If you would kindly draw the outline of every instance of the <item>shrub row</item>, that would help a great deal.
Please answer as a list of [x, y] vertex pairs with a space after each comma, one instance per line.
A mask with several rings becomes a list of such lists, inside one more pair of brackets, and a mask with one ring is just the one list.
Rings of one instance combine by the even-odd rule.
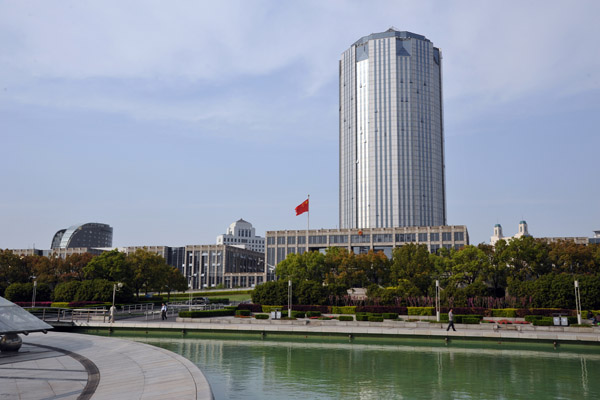
[[340, 315], [338, 318], [339, 321], [354, 321], [354, 316], [350, 315]]
[[407, 307], [408, 314], [406, 315], [413, 316], [433, 316], [435, 313], [435, 308], [433, 307]]
[[235, 310], [230, 310], [223, 309], [219, 310], [204, 310], [182, 311], [179, 312], [179, 317], [184, 318], [205, 318], [223, 316], [231, 316], [235, 315]]
[[252, 313], [248, 310], [235, 310], [235, 316], [250, 316], [251, 314]]
[[242, 303], [238, 305], [238, 309], [245, 309], [249, 310], [254, 313], [258, 313], [263, 312], [262, 306], [260, 304], [246, 303]]
[[[52, 307], [52, 302], [48, 301], [36, 301], [35, 304], [36, 307]], [[30, 302], [29, 302], [18, 301], [13, 303], [15, 304], [22, 307], [32, 307], [34, 303]]]
[[332, 306], [331, 308], [331, 312], [329, 313], [336, 314], [355, 314], [356, 312], [356, 306]]
[[209, 303], [212, 304], [229, 304], [230, 301], [229, 298], [209, 298]]
[[269, 314], [256, 314], [253, 316], [257, 319], [269, 319]]

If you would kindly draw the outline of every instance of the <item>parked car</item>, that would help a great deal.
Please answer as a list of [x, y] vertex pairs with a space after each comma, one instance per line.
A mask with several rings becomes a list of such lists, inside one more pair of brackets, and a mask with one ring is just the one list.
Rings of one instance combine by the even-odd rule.
[[193, 304], [206, 304], [210, 303], [210, 302], [209, 298], [205, 297], [196, 297], [192, 299]]

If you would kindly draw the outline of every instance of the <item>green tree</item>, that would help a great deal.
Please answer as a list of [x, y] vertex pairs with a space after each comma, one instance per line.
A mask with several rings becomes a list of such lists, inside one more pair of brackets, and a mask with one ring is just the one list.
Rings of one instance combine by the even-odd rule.
[[449, 281], [451, 285], [457, 288], [461, 287], [465, 287], [476, 282], [481, 282], [489, 270], [489, 260], [484, 251], [477, 247], [470, 245], [468, 245], [453, 254], [452, 261], [452, 274]]
[[102, 254], [93, 258], [83, 269], [83, 273], [86, 280], [100, 279], [104, 279], [109, 281], [120, 282], [131, 284], [133, 275], [131, 266], [128, 262], [127, 256], [116, 249], [111, 251], [102, 253]]
[[170, 301], [170, 294], [172, 290], [179, 291], [185, 291], [188, 287], [187, 281], [185, 277], [180, 273], [178, 269], [174, 267], [167, 266], [163, 275], [164, 279], [162, 289], [159, 291], [166, 291], [168, 295], [168, 301]]
[[256, 286], [251, 295], [252, 302], [256, 304], [269, 305], [286, 305], [288, 300], [288, 281], [278, 280], [280, 281], [269, 281]]
[[276, 266], [276, 274], [280, 280], [299, 282], [309, 280], [319, 282], [324, 282], [326, 274], [325, 255], [319, 252], [306, 252], [302, 254], [290, 254]]
[[394, 249], [393, 254], [390, 275], [391, 284], [396, 287], [400, 282], [406, 280], [413, 283], [419, 291], [419, 295], [423, 295], [427, 294], [428, 289], [432, 282], [432, 275], [434, 268], [427, 246], [414, 244], [410, 243]]
[[479, 244], [478, 248], [483, 251], [488, 259], [488, 270], [484, 272], [484, 277], [491, 287], [494, 297], [504, 297], [507, 284], [507, 266], [505, 250], [507, 245], [504, 240], [500, 240], [493, 246], [485, 244]]
[[76, 281], [71, 281], [59, 283], [55, 288], [53, 294], [53, 301], [58, 302], [68, 302], [75, 301], [76, 296], [79, 289], [82, 283], [81, 281], [74, 280]]
[[166, 277], [168, 268], [170, 268], [163, 257], [155, 253], [150, 252], [145, 249], [137, 249], [135, 252], [127, 256], [127, 264], [130, 266], [132, 275], [130, 282], [138, 298], [140, 290], [144, 289], [146, 293], [150, 290], [163, 288], [166, 284]]
[[509, 273], [513, 276], [521, 280], [534, 279], [551, 272], [552, 270], [552, 263], [549, 257], [549, 246], [544, 240], [537, 240], [529, 236], [518, 238], [510, 240], [504, 252], [509, 269]]

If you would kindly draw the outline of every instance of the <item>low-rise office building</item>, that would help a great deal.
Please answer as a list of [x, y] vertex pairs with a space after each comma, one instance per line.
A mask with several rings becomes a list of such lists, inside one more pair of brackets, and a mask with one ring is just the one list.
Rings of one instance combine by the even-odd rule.
[[371, 250], [384, 252], [389, 259], [392, 255], [392, 249], [410, 243], [426, 245], [429, 251], [433, 253], [441, 248], [458, 249], [469, 244], [469, 238], [466, 226], [402, 227], [392, 228], [346, 229], [298, 230], [267, 231], [265, 261], [269, 274], [269, 280], [273, 279], [273, 272], [276, 265], [285, 259], [288, 254], [293, 253], [301, 254], [307, 251], [322, 251], [329, 247], [344, 247], [356, 254], [365, 253]]

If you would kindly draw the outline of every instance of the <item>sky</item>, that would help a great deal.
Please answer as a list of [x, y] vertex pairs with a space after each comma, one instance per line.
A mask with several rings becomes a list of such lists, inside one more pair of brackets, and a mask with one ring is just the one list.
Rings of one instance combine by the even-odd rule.
[[447, 203], [447, 224], [467, 226], [472, 245], [489, 241], [496, 223], [502, 224], [505, 236], [516, 234], [519, 220], [526, 220], [533, 237], [590, 236], [600, 228], [600, 134], [599, 1], [365, 1], [277, 1], [273, 0], [207, 1], [59, 1], [1, 0], [0, 13], [0, 248], [49, 248], [55, 231], [80, 223], [99, 222], [113, 226], [113, 246], [210, 244], [240, 217], [252, 223], [261, 237], [267, 230], [306, 229], [307, 219], [293, 211], [310, 194], [310, 229], [338, 228], [338, 64], [341, 54], [359, 38], [391, 27], [424, 35], [442, 50]]

